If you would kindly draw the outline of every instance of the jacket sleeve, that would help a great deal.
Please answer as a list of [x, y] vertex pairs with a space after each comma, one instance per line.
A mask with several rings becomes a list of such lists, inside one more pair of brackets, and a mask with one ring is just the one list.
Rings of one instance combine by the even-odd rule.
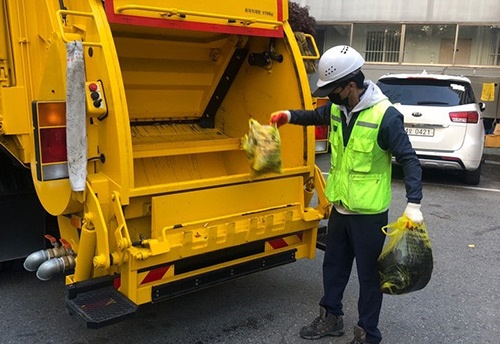
[[290, 110], [291, 115], [290, 122], [292, 124], [307, 126], [312, 125], [330, 125], [330, 110], [332, 103], [328, 101], [326, 104], [313, 110]]
[[421, 177], [422, 179], [422, 171], [420, 163], [405, 131], [403, 121], [403, 115], [392, 106], [387, 109], [381, 124], [378, 140], [379, 145], [382, 149], [389, 150], [396, 160], [403, 168], [404, 180], [406, 191], [406, 195], [408, 202], [420, 204], [422, 198], [423, 198]]

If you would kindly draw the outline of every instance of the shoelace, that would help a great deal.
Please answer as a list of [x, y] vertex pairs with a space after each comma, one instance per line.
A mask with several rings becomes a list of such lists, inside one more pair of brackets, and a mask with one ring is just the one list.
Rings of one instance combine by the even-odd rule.
[[317, 317], [313, 320], [313, 321], [311, 325], [315, 328], [319, 327], [319, 325], [324, 325], [326, 323], [324, 319], [319, 316]]

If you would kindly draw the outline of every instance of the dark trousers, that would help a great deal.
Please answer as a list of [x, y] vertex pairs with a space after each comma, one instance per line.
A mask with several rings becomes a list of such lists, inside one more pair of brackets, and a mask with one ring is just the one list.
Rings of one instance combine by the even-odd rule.
[[373, 215], [345, 215], [338, 213], [333, 207], [328, 224], [328, 231], [323, 266], [324, 295], [319, 304], [326, 309], [328, 314], [343, 315], [342, 298], [351, 273], [354, 259], [356, 260], [359, 284], [358, 313], [359, 317], [358, 325], [364, 329], [367, 335], [366, 339], [369, 344], [378, 344], [381, 340], [381, 334], [378, 328], [379, 317], [382, 303], [383, 295], [380, 290], [377, 266], [377, 260], [382, 250], [385, 238], [381, 228], [387, 224], [388, 218], [388, 211]]

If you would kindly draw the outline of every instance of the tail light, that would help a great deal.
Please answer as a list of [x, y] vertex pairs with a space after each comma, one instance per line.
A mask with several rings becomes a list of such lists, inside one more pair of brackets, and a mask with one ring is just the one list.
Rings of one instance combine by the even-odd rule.
[[329, 129], [328, 126], [316, 126], [315, 129], [315, 136], [316, 140], [326, 140], [328, 137], [328, 133]]
[[66, 141], [66, 102], [35, 102], [33, 105], [33, 111], [35, 131], [35, 140], [37, 167], [37, 178], [41, 181], [60, 179], [68, 177]]
[[455, 123], [478, 123], [479, 119], [479, 114], [475, 111], [465, 111], [463, 112], [450, 112], [449, 115], [451, 121]]
[[329, 126], [316, 126], [315, 129], [315, 152], [318, 153], [324, 153], [328, 151], [328, 142], [329, 130]]

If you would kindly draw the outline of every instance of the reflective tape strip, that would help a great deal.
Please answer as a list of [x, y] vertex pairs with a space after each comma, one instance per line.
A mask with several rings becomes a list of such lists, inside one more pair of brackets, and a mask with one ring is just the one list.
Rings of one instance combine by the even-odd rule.
[[340, 116], [337, 116], [332, 114], [331, 116], [331, 120], [335, 121], [339, 123], [343, 122], [342, 121]]
[[271, 246], [273, 249], [277, 249], [288, 246], [287, 242], [282, 238], [278, 238], [280, 239], [276, 239], [268, 241], [268, 242]]
[[278, 249], [292, 245], [302, 242], [302, 233], [298, 234], [281, 238], [278, 238], [267, 241], [267, 245], [268, 243], [270, 245], [272, 249]]
[[356, 124], [356, 125], [369, 128], [375, 129], [379, 126], [377, 124], [368, 122], [360, 121], [359, 120]]
[[166, 266], [164, 266], [151, 270], [146, 273], [145, 272], [145, 276], [140, 283], [140, 285], [153, 282], [162, 279], [170, 268], [172, 266], [170, 265]]

